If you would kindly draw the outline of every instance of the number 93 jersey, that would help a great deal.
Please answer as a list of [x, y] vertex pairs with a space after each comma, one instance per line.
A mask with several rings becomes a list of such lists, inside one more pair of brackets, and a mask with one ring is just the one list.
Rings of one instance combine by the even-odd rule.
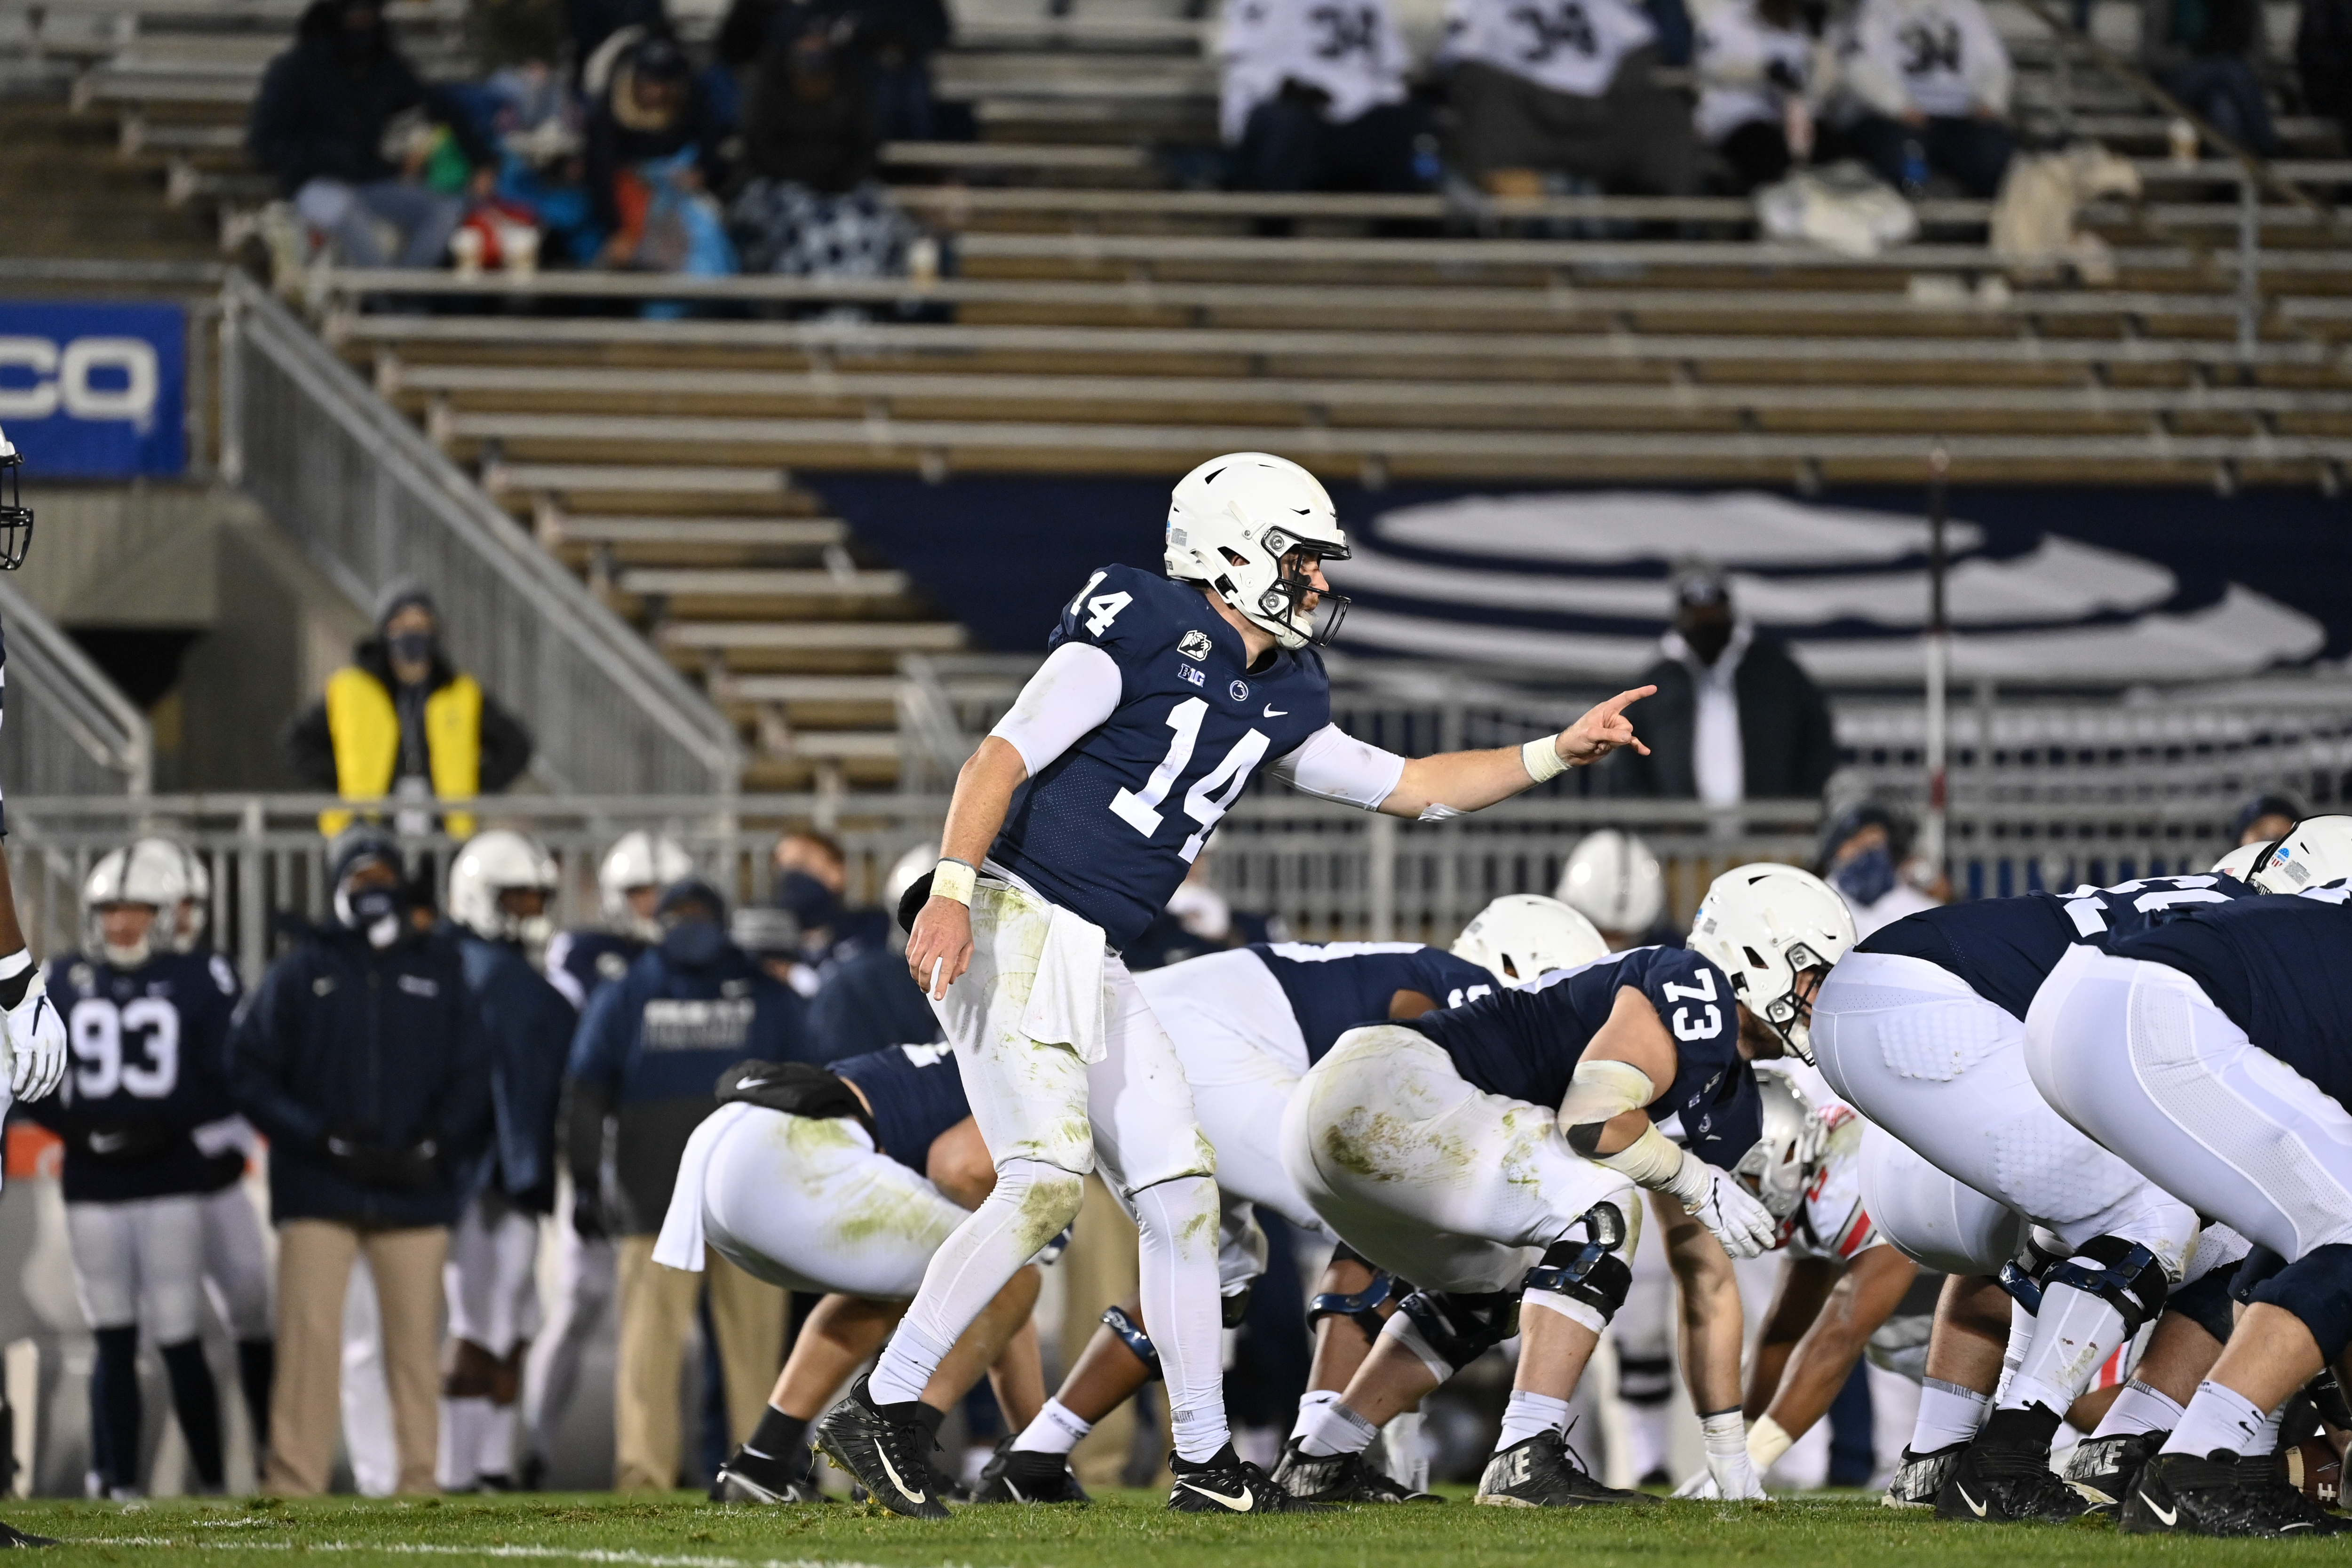
[[215, 1190], [245, 1167], [242, 1149], [220, 1146], [210, 1155], [198, 1147], [194, 1131], [233, 1116], [226, 1078], [226, 1037], [241, 990], [235, 971], [219, 953], [161, 953], [128, 971], [75, 953], [52, 961], [46, 978], [50, 997], [67, 1024], [70, 1055], [58, 1094], [19, 1110], [61, 1135], [66, 1142], [63, 1184], [67, 1202], [109, 1202]]
[[[1118, 690], [1110, 716], [1036, 770], [1017, 793], [988, 859], [1042, 895], [1102, 927], [1114, 950], [1133, 944], [1160, 912], [1222, 818], [1258, 771], [1296, 749], [1329, 723], [1329, 679], [1313, 649], [1276, 649], [1265, 668], [1251, 671], [1242, 636], [1213, 608], [1200, 589], [1131, 567], [1114, 565], [1097, 572], [1066, 608], [1048, 649], [1081, 643], [1103, 651], [1116, 667]], [[1064, 700], [1046, 679], [1024, 690], [1024, 707]], [[1072, 690], [1066, 701], [1095, 700]], [[1050, 726], [1051, 713], [1030, 716]]]

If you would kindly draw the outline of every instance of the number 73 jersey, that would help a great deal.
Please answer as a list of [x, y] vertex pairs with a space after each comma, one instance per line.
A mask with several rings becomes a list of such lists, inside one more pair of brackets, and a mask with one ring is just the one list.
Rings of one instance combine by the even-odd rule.
[[[1047, 899], [1102, 927], [1114, 949], [1130, 946], [1160, 913], [1221, 820], [1257, 773], [1295, 750], [1329, 722], [1329, 686], [1321, 660], [1312, 649], [1276, 649], [1265, 668], [1251, 671], [1241, 635], [1213, 608], [1200, 589], [1134, 568], [1112, 565], [1095, 574], [1066, 609], [1047, 645], [1054, 650], [1074, 641], [1101, 649], [1115, 663], [1120, 689], [1111, 715], [1034, 773], [1017, 794], [988, 858]], [[1024, 700], [1056, 700], [1034, 684]]]

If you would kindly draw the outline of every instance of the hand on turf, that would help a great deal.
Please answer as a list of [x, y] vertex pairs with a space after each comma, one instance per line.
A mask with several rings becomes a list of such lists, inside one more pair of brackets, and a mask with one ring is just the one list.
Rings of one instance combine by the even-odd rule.
[[1685, 1479], [1672, 1494], [1675, 1498], [1705, 1500], [1717, 1500], [1720, 1494], [1716, 1478], [1711, 1468], [1703, 1468]]
[[1707, 1469], [1710, 1489], [1704, 1495], [1727, 1500], [1761, 1500], [1767, 1495], [1743, 1445], [1733, 1451], [1719, 1454], [1710, 1450], [1707, 1456]]
[[1730, 1173], [1710, 1168], [1708, 1191], [1695, 1204], [1686, 1205], [1686, 1212], [1700, 1219], [1703, 1225], [1717, 1237], [1729, 1255], [1736, 1259], [1758, 1257], [1770, 1249], [1778, 1238], [1778, 1223], [1765, 1207]]
[[1637, 738], [1632, 721], [1622, 712], [1627, 706], [1655, 692], [1654, 685], [1625, 690], [1591, 709], [1559, 736], [1555, 743], [1560, 758], [1571, 766], [1585, 765], [1601, 760], [1615, 750], [1630, 745], [1644, 756], [1650, 750]]
[[930, 1001], [943, 1001], [948, 988], [969, 969], [972, 949], [970, 910], [964, 903], [934, 895], [918, 914], [909, 936], [906, 955], [910, 973]]

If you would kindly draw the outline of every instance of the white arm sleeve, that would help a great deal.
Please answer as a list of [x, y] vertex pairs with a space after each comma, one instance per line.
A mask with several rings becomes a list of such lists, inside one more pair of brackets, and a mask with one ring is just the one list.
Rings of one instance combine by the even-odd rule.
[[1344, 802], [1368, 810], [1376, 809], [1398, 786], [1406, 759], [1349, 736], [1335, 724], [1328, 724], [1273, 763], [1272, 775], [1289, 786], [1314, 796]]
[[1122, 695], [1122, 679], [1117, 661], [1104, 649], [1088, 643], [1066, 642], [1053, 651], [1022, 690], [1012, 708], [990, 732], [1012, 745], [1021, 755], [1031, 778], [1113, 715]]

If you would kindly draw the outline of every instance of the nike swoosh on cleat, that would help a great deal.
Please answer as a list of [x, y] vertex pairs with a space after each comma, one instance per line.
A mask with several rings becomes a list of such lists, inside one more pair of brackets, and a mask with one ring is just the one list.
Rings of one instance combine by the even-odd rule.
[[2140, 1499], [2162, 1523], [2168, 1528], [2175, 1526], [2178, 1515], [2178, 1510], [2168, 1510], [2158, 1505], [2142, 1489], [2139, 1493]]
[[1274, 709], [1270, 703], [1265, 706], [1261, 717], [1269, 718], [1287, 715], [1288, 710]]
[[1983, 1519], [1987, 1517], [1988, 1510], [1986, 1505], [1979, 1503], [1967, 1493], [1964, 1487], [1956, 1486], [1955, 1489], [1977, 1519]]
[[1232, 1497], [1211, 1490], [1195, 1483], [1185, 1482], [1186, 1489], [1210, 1500], [1231, 1510], [1240, 1512], [1251, 1511], [1255, 1505], [1255, 1496], [1246, 1489]]
[[919, 1505], [927, 1500], [927, 1494], [908, 1488], [885, 1454], [877, 1448], [876, 1455], [892, 1484], [912, 1503]]

